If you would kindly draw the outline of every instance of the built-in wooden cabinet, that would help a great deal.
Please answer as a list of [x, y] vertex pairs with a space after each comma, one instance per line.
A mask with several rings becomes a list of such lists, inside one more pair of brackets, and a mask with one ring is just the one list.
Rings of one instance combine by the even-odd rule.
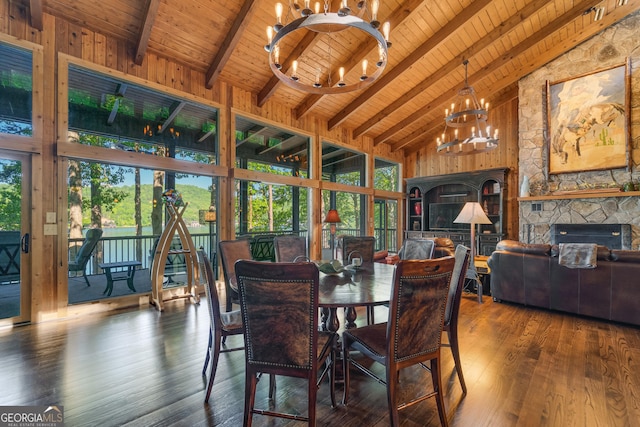
[[470, 225], [458, 223], [454, 221], [466, 202], [473, 201], [479, 202], [492, 223], [479, 225], [477, 233], [477, 255], [490, 255], [495, 249], [496, 244], [505, 237], [504, 231], [505, 217], [504, 202], [506, 169], [501, 168], [481, 171], [426, 177], [407, 178], [406, 231], [406, 238], [444, 237], [451, 238], [454, 244], [464, 244], [470, 247]]

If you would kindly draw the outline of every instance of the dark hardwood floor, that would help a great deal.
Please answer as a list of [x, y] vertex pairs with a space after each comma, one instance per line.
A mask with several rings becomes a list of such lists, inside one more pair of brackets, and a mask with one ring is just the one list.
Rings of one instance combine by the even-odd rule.
[[[63, 405], [67, 426], [242, 426], [244, 379], [244, 353], [240, 352], [222, 354], [210, 404], [203, 404], [205, 381], [200, 374], [207, 344], [209, 319], [206, 304], [197, 306], [186, 299], [166, 303], [165, 312], [159, 313], [152, 307], [0, 330], [0, 405]], [[445, 402], [451, 426], [640, 426], [640, 329], [632, 327], [514, 305], [493, 302], [487, 297], [480, 306], [473, 295], [465, 295], [462, 302], [460, 325], [461, 356], [469, 394], [463, 399], [449, 348], [443, 348], [443, 365]], [[349, 406], [330, 407], [327, 385], [323, 385], [318, 394], [318, 426], [389, 426], [385, 387], [354, 371]], [[279, 377], [275, 402], [278, 407], [306, 412], [306, 394], [301, 382]], [[402, 426], [439, 426], [435, 400], [430, 399], [400, 412]], [[401, 385], [409, 396], [418, 386], [430, 388], [429, 374], [419, 368], [402, 371]], [[254, 426], [305, 425], [298, 422], [255, 416]], [[259, 385], [257, 402], [267, 405], [267, 380]], [[386, 318], [386, 311], [380, 309], [376, 319]], [[343, 388], [339, 385], [337, 398], [341, 400]]]

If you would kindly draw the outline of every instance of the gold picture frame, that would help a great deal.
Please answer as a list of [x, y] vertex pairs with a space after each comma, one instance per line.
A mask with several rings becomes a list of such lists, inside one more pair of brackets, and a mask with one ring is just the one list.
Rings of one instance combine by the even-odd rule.
[[546, 86], [547, 104], [548, 166], [550, 174], [554, 174], [622, 168], [629, 168], [630, 160], [629, 146], [630, 142], [630, 63], [628, 58], [624, 63], [555, 82], [547, 82]]

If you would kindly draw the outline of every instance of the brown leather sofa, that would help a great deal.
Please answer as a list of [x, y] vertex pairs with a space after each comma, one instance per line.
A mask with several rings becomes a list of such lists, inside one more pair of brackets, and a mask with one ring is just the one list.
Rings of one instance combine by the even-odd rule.
[[592, 269], [578, 268], [568, 268], [559, 264], [558, 246], [546, 244], [527, 244], [510, 240], [503, 240], [497, 244], [497, 248], [487, 261], [491, 271], [491, 291], [494, 301], [506, 301], [632, 324], [640, 326], [640, 251], [624, 250], [611, 250], [604, 246], [597, 246], [597, 267]]

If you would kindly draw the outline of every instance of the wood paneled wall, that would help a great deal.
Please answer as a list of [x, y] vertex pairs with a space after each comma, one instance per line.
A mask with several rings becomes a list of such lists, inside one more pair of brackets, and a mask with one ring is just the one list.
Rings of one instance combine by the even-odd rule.
[[493, 128], [499, 129], [500, 140], [497, 148], [487, 153], [463, 156], [457, 156], [439, 155], [436, 151], [435, 140], [425, 142], [425, 147], [416, 152], [406, 156], [404, 162], [406, 170], [406, 177], [432, 176], [497, 168], [509, 168], [506, 179], [505, 208], [505, 233], [511, 238], [517, 239], [519, 227], [518, 216], [518, 203], [516, 199], [518, 195], [518, 99], [514, 98], [502, 104], [492, 108], [489, 115], [489, 122]]

